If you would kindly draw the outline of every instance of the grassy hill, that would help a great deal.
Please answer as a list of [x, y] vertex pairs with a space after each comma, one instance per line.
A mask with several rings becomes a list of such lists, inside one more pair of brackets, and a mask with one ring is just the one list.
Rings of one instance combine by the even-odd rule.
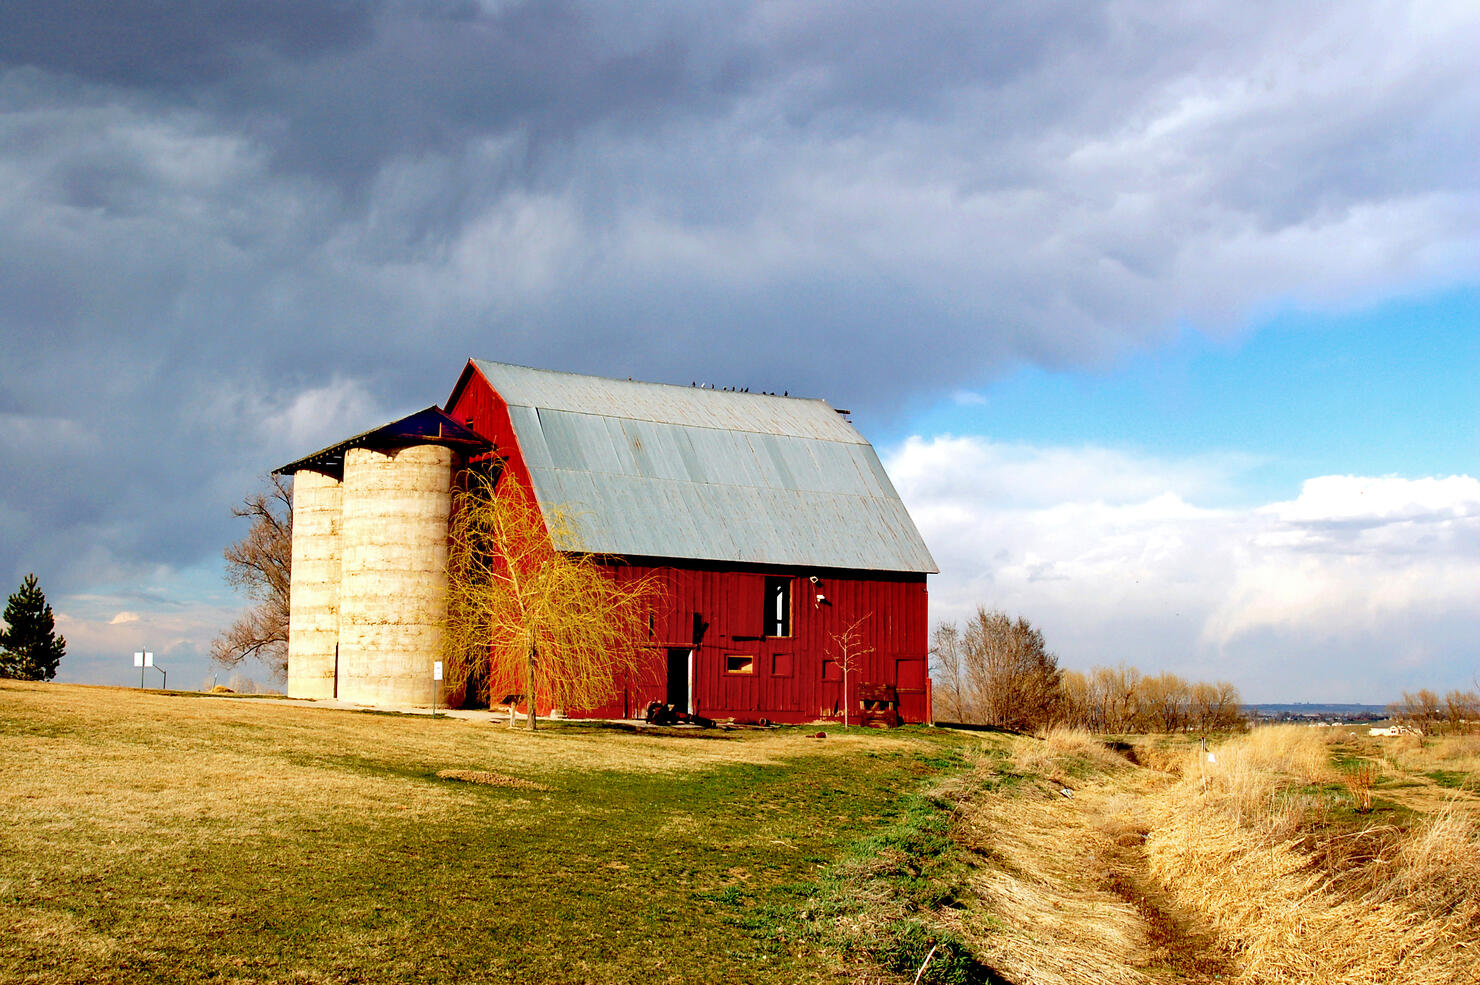
[[533, 734], [483, 722], [341, 711], [249, 699], [0, 681], [0, 981], [30, 982], [911, 982], [929, 955], [922, 983], [1388, 982], [1428, 985], [1472, 980], [1480, 931], [1480, 737], [1372, 739], [1350, 730], [1277, 727], [1222, 742], [1211, 760], [1187, 737], [1108, 741], [1070, 732], [1031, 737], [925, 729], [839, 730], [640, 731], [565, 722]]
[[0, 848], [0, 976], [31, 981], [573, 981], [795, 982], [836, 980], [842, 970], [809, 935], [787, 931], [783, 918], [851, 844], [892, 824], [909, 796], [962, 762], [942, 752], [967, 740], [925, 732], [834, 731], [824, 740], [800, 730], [643, 733], [563, 723], [531, 734], [485, 723], [326, 710], [248, 700], [0, 681], [0, 791], [7, 813]]

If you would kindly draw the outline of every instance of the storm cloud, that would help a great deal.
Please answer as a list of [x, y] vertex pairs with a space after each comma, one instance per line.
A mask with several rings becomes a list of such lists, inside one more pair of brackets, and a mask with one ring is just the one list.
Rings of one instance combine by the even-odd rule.
[[0, 575], [44, 570], [50, 591], [76, 594], [209, 569], [233, 531], [228, 509], [263, 471], [351, 431], [443, 399], [467, 355], [624, 377], [731, 384], [817, 395], [878, 421], [928, 394], [983, 384], [1016, 365], [1101, 366], [1182, 328], [1230, 338], [1274, 305], [1341, 308], [1472, 280], [1480, 258], [1473, 148], [1480, 145], [1480, 17], [1469, 4], [908, 3], [894, 4], [471, 2], [67, 2], [0, 6], [0, 455]]

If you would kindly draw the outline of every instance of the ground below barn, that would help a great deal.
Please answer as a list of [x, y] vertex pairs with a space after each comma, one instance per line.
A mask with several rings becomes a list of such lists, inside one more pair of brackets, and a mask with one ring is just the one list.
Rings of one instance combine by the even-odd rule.
[[0, 842], [0, 977], [12, 981], [488, 981], [773, 982], [847, 980], [848, 972], [812, 934], [786, 931], [784, 916], [848, 846], [891, 822], [904, 798], [955, 767], [939, 757], [943, 737], [901, 732], [808, 738], [806, 730], [632, 732], [576, 723], [548, 723], [534, 734], [481, 721], [330, 710], [251, 699], [0, 681], [0, 799], [7, 815]]
[[[1112, 747], [1083, 735], [1028, 737], [940, 730], [751, 730], [640, 730], [589, 723], [550, 723], [534, 734], [482, 720], [332, 709], [256, 699], [0, 681], [0, 982], [223, 982], [912, 982], [930, 954], [921, 982], [1121, 983], [1372, 979], [1363, 967], [1342, 978], [1289, 974], [1314, 948], [1283, 954], [1216, 899], [1218, 859], [1195, 859], [1175, 836], [1193, 800], [1216, 809], [1220, 778], [1187, 771], [1189, 748]], [[1475, 827], [1453, 805], [1480, 805], [1480, 749], [1459, 743], [1398, 758], [1355, 742], [1312, 750], [1312, 765], [1274, 800], [1285, 824], [1293, 790], [1310, 825], [1302, 836], [1327, 856], [1354, 829], [1425, 833], [1434, 864], [1428, 887], [1435, 915], [1474, 912]], [[1355, 761], [1382, 763], [1373, 813], [1356, 817], [1343, 777]], [[1431, 974], [1392, 981], [1455, 982], [1447, 953], [1432, 949]], [[1409, 858], [1414, 843], [1392, 834], [1390, 859]], [[1408, 967], [1422, 964], [1409, 941], [1394, 940]], [[1215, 865], [1205, 886], [1196, 866]], [[1289, 852], [1283, 828], [1272, 848]], [[1352, 919], [1333, 909], [1333, 928]]]

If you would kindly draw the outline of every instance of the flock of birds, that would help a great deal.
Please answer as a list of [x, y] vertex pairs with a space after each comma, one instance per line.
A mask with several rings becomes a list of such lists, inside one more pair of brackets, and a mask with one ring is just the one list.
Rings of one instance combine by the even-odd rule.
[[[723, 392], [728, 392], [751, 393], [748, 387], [743, 388], [739, 387], [727, 386], [718, 388]], [[691, 388], [712, 389], [716, 389], [713, 384], [705, 383], [700, 383], [695, 381], [690, 384]], [[760, 391], [758, 395], [778, 396], [775, 392]], [[789, 397], [789, 391], [783, 391], [779, 396]]]

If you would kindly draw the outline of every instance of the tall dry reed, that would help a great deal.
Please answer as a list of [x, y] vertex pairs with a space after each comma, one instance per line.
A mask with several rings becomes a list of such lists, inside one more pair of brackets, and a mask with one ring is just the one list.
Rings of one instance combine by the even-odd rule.
[[1020, 746], [1013, 758], [1027, 772], [1046, 774], [1104, 772], [1128, 768], [1130, 764], [1126, 758], [1084, 729], [1055, 726], [1050, 729], [1042, 740], [1027, 742]]
[[1175, 898], [1203, 913], [1240, 955], [1242, 979], [1253, 981], [1437, 985], [1473, 981], [1480, 962], [1480, 835], [1474, 817], [1451, 807], [1404, 830], [1393, 826], [1340, 829], [1329, 824], [1330, 797], [1302, 787], [1330, 778], [1329, 755], [1321, 732], [1295, 727], [1262, 729], [1219, 746], [1210, 759], [1201, 755], [1180, 782], [1155, 795], [1150, 805], [1154, 830], [1146, 846], [1152, 872]]

